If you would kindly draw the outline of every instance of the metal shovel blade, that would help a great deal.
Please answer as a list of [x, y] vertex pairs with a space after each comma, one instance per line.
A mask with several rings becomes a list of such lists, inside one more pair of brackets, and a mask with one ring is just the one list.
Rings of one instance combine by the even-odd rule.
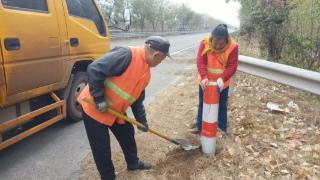
[[175, 139], [173, 140], [175, 144], [180, 145], [184, 150], [188, 151], [199, 148], [199, 146], [195, 146], [188, 142], [187, 140], [183, 139]]

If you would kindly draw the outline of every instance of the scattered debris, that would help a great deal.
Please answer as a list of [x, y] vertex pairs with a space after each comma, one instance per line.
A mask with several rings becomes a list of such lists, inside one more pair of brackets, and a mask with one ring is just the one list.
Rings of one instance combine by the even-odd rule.
[[181, 83], [176, 86], [179, 87], [186, 85], [185, 84], [185, 83]]
[[[114, 168], [118, 171], [117, 180], [159, 180], [174, 179], [180, 180], [191, 179], [213, 179], [217, 177], [225, 179], [320, 179], [320, 102], [302, 92], [292, 88], [242, 73], [237, 73], [234, 83], [234, 91], [229, 100], [228, 112], [229, 120], [228, 136], [217, 140], [217, 154], [213, 157], [204, 156], [199, 149], [186, 152], [157, 138], [138, 131], [136, 137], [140, 159], [155, 163], [155, 168], [150, 171], [128, 172], [121, 150], [116, 143], [112, 143]], [[199, 144], [199, 136], [191, 134], [187, 131], [195, 122], [198, 103], [198, 95], [196, 77], [189, 81], [183, 79], [177, 84], [186, 83], [182, 86], [173, 86], [157, 97], [147, 108], [150, 126], [161, 130], [165, 129], [163, 133], [173, 136], [178, 133], [180, 137], [186, 138], [194, 144]], [[91, 154], [82, 162], [80, 180], [99, 179]], [[290, 109], [290, 113], [271, 113], [266, 107], [266, 102], [277, 102], [277, 109], [285, 110], [286, 107]], [[195, 70], [190, 72], [180, 73], [185, 77], [194, 77], [189, 74], [196, 74]], [[295, 107], [300, 108], [298, 112]], [[294, 98], [294, 102], [290, 103]], [[298, 106], [292, 104], [300, 104]]]
[[297, 111], [299, 111], [299, 106], [295, 103], [292, 101], [291, 100], [288, 104], [288, 108], [289, 107], [296, 110]]
[[287, 108], [284, 109], [280, 108], [280, 105], [276, 103], [272, 102], [268, 102], [267, 104], [267, 108], [272, 112], [279, 113], [289, 113], [289, 109]]

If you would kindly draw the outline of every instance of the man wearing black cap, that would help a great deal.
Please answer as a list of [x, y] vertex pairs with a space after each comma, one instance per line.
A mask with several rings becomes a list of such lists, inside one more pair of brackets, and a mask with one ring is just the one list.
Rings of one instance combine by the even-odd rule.
[[[156, 66], [169, 55], [169, 50], [170, 44], [165, 38], [158, 36], [152, 36], [146, 39], [145, 47], [116, 47], [111, 50], [104, 56], [89, 65], [87, 70], [88, 76], [88, 84], [78, 97], [78, 102], [82, 105], [84, 122], [88, 138], [96, 165], [102, 179], [106, 179], [110, 180], [115, 179], [115, 172], [111, 157], [109, 130], [114, 134], [122, 149], [127, 163], [127, 170], [144, 170], [151, 169], [153, 165], [139, 160], [137, 156], [137, 148], [134, 136], [134, 130], [133, 125], [122, 120], [118, 119], [110, 114], [106, 113], [108, 107], [116, 110], [121, 113], [125, 113], [126, 109], [131, 106], [132, 111], [136, 119], [146, 127], [139, 129], [145, 132], [149, 131], [143, 102], [145, 97], [145, 89], [150, 79], [150, 68]], [[95, 108], [82, 100], [86, 97], [95, 101]]]

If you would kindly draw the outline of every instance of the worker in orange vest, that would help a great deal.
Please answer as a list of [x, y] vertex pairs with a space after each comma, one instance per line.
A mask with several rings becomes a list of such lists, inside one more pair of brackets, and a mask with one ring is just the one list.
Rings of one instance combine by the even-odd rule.
[[238, 63], [238, 45], [229, 34], [228, 31], [227, 25], [223, 24], [220, 24], [211, 32], [211, 36], [206, 37], [201, 41], [198, 52], [197, 58], [197, 62], [199, 86], [199, 104], [197, 120], [195, 127], [191, 131], [191, 133], [197, 134], [201, 132], [203, 101], [203, 90], [210, 80], [211, 81], [216, 82], [219, 88], [220, 95], [219, 99], [218, 122], [218, 128], [223, 134], [227, 134], [227, 103], [229, 87], [230, 82], [232, 77], [235, 73], [237, 69]]
[[[120, 119], [106, 112], [109, 107], [121, 113], [125, 114], [126, 111], [130, 106], [136, 119], [146, 127], [139, 129], [143, 131], [148, 131], [148, 126], [143, 102], [145, 98], [145, 89], [150, 80], [150, 68], [156, 66], [164, 60], [169, 54], [170, 43], [165, 38], [158, 36], [152, 36], [146, 39], [145, 47], [116, 47], [104, 56], [89, 65], [87, 70], [88, 76], [88, 84], [79, 95], [78, 100], [82, 107], [83, 111], [84, 124], [95, 162], [102, 179], [110, 180], [115, 179], [115, 172], [111, 157], [109, 130], [114, 134], [120, 145], [124, 154], [128, 170], [145, 170], [153, 168], [151, 164], [139, 160], [137, 153], [137, 148], [134, 136], [134, 129], [133, 125]], [[84, 101], [85, 98], [95, 102], [95, 106]]]

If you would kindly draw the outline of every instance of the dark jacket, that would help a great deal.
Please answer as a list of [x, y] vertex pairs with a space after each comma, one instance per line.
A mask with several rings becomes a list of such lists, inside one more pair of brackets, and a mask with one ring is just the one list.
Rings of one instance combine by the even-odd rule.
[[[132, 57], [131, 50], [126, 47], [115, 47], [102, 57], [99, 60], [95, 61], [89, 65], [87, 70], [88, 76], [89, 85], [90, 93], [93, 97], [96, 103], [99, 103], [106, 100], [104, 93], [104, 82], [106, 78], [114, 76], [120, 76], [128, 67], [131, 61]], [[145, 91], [143, 91], [140, 96], [131, 106], [131, 108], [135, 118], [141, 122], [146, 122], [146, 116], [145, 109], [143, 103], [145, 96]]]

